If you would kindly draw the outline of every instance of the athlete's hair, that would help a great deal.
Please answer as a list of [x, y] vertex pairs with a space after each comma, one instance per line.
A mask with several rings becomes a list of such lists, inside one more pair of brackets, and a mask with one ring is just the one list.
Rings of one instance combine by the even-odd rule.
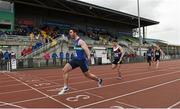
[[112, 42], [117, 42], [115, 43], [119, 42], [115, 39], [113, 39]]
[[74, 27], [72, 27], [69, 29], [76, 33], [78, 33], [78, 28]]

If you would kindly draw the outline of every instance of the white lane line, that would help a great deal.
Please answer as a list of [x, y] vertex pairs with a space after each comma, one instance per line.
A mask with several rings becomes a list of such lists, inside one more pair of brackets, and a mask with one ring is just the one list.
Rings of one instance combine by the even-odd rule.
[[[124, 77], [128, 77], [138, 75], [145, 74], [149, 74], [155, 71], [151, 71], [147, 73], [142, 72], [144, 73], [140, 73], [130, 74], [124, 75]], [[28, 91], [33, 89], [26, 89], [24, 90], [13, 91], [0, 93], [0, 95], [3, 94], [13, 93], [17, 92]], [[92, 82], [92, 80], [89, 80], [87, 81], [80, 82], [72, 83], [71, 86], [85, 83]], [[63, 87], [63, 85], [52, 85], [54, 86], [50, 86], [38, 88], [36, 89], [43, 89], [53, 87], [57, 87], [55, 86], [59, 87]], [[117, 77], [114, 77], [110, 78], [106, 78], [103, 80], [108, 80], [116, 78]], [[161, 71], [165, 71], [168, 69], [164, 70], [158, 70]], [[19, 84], [17, 85], [21, 85], [23, 84]], [[58, 82], [53, 82], [56, 83]], [[169, 68], [169, 70], [170, 70], [170, 69]], [[13, 84], [13, 86], [14, 86], [14, 85]]]
[[69, 108], [73, 108], [68, 105], [50, 96], [35, 88], [31, 86], [24, 82], [23, 82], [20, 80], [8, 74], [6, 75], [10, 77], [13, 79], [14, 79], [23, 84], [36, 91], [40, 93], [48, 98], [61, 104]]
[[179, 101], [174, 104], [168, 107], [168, 109], [171, 109], [180, 104], [180, 101]]
[[[153, 72], [157, 72], [155, 71], [150, 71], [146, 73], [146, 72], [141, 73], [129, 74], [123, 76], [123, 77], [127, 77], [139, 75], [144, 74], [149, 74]], [[85, 81], [81, 82], [83, 81], [79, 82], [76, 82], [71, 84], [70, 82], [70, 85], [79, 85], [80, 84], [92, 82], [94, 80], [87, 80], [89, 81]], [[117, 78], [118, 77], [110, 77], [108, 78], [103, 79], [105, 80], [109, 80]], [[161, 71], [167, 71], [167, 69], [165, 70], [158, 70]], [[168, 70], [170, 70], [169, 68]]]
[[108, 85], [105, 85], [99, 88], [99, 87], [90, 88], [76, 91], [70, 92], [65, 94], [65, 95], [79, 92], [87, 91], [97, 89], [103, 88], [107, 87], [114, 86], [122, 84], [131, 83], [138, 81], [149, 79], [163, 76], [174, 74], [179, 73], [180, 71], [174, 71], [176, 72], [167, 73], [153, 76], [151, 76], [143, 78], [132, 80], [119, 83], [112, 84]]
[[[147, 70], [144, 67], [138, 67], [137, 68], [135, 67], [135, 68], [131, 68], [137, 71], [139, 70]], [[82, 74], [74, 74], [74, 75], [72, 75], [73, 77], [71, 77], [72, 80], [73, 78], [79, 78], [77, 76], [83, 75]], [[43, 74], [43, 77], [44, 75], [47, 75], [48, 77], [47, 78], [53, 76], [53, 77], [56, 76], [56, 78], [58, 73], [56, 75]], [[121, 70], [124, 72], [124, 71], [128, 71], [129, 69], [126, 69], [126, 68], [121, 68]], [[174, 65], [170, 65], [165, 67], [176, 67]], [[98, 70], [98, 71], [102, 71], [106, 69], [103, 69], [103, 70]], [[42, 76], [37, 74], [36, 76]], [[111, 68], [111, 65], [108, 66]], [[97, 76], [101, 76], [101, 75], [97, 75]], [[98, 69], [101, 69], [101, 68], [98, 68]], [[22, 75], [25, 75], [25, 74], [22, 74]], [[128, 65], [130, 65], [129, 63]], [[57, 70], [59, 70], [58, 68]], [[95, 69], [93, 69], [94, 71]], [[57, 80], [59, 80], [57, 79]], [[163, 64], [163, 63], [162, 63]], [[96, 70], [97, 71], [97, 70]], [[18, 74], [19, 75], [19, 74]], [[48, 75], [49, 75], [49, 76]], [[75, 76], [75, 77], [74, 77]]]
[[131, 108], [140, 109], [139, 107], [129, 104], [123, 102], [117, 101], [114, 102], [125, 105], [131, 107]]
[[[137, 68], [133, 69], [133, 71], [129, 71], [130, 70], [128, 69], [123, 69], [125, 70], [121, 69], [122, 71], [123, 72], [128, 71], [127, 73], [128, 73], [139, 71], [140, 72], [147, 69], [143, 68], [144, 69], [135, 69]], [[100, 76], [113, 75], [110, 73], [106, 73], [108, 74], [104, 73], [106, 74], [101, 74], [96, 76]], [[70, 78], [73, 79], [77, 79], [82, 77], [78, 77], [83, 74], [79, 74], [78, 76], [72, 77]], [[53, 76], [50, 76], [44, 78], [47, 79], [50, 77], [57, 77], [57, 75]], [[172, 67], [174, 66], [165, 66], [167, 67], [171, 67], [176, 68], [176, 66]], [[57, 80], [64, 80], [62, 79], [54, 79], [54, 81]], [[102, 71], [102, 73], [104, 69], [105, 70], [104, 68]], [[115, 75], [115, 73], [112, 74]], [[109, 69], [108, 68], [108, 70], [109, 70]], [[97, 71], [96, 70], [96, 72], [97, 72]]]
[[[161, 70], [149, 71], [147, 73], [145, 72], [141, 73], [129, 74], [125, 75], [128, 77], [129, 76], [134, 76], [140, 74], [147, 74], [153, 72], [160, 71], [164, 71], [174, 69], [180, 68], [178, 67], [172, 67], [174, 68], [170, 68], [165, 70]], [[87, 80], [89, 81], [77, 82], [70, 85], [73, 85], [82, 84], [87, 82], [91, 82], [91, 80]], [[0, 86], [0, 88], [4, 87], [17, 86], [22, 85], [18, 83], [19, 84], [13, 84], [4, 86]], [[106, 78], [107, 80], [110, 79], [114, 79], [116, 77], [112, 78]], [[56, 80], [52, 80], [55, 81], [56, 81]], [[60, 79], [56, 79], [58, 80]], [[134, 72], [135, 72], [135, 71], [134, 70]]]
[[[18, 90], [16, 91], [4, 92], [0, 93], [0, 96], [2, 94], [6, 94], [19, 92], [27, 91], [34, 90], [32, 89], [26, 89], [22, 90]], [[58, 86], [57, 87], [63, 86], [61, 85], [52, 85], [54, 86], [49, 86], [38, 88], [36, 89], [44, 89], [54, 87]]]
[[[175, 72], [173, 72], [159, 75], [147, 77], [138, 79], [136, 79], [124, 82], [115, 84], [103, 86], [103, 87], [107, 87], [117, 85], [129, 83], [137, 82], [138, 81], [145, 80], [158, 77], [164, 76], [172, 74], [179, 73], [177, 71]], [[42, 99], [46, 98], [48, 97], [40, 97], [38, 98], [37, 98], [25, 100], [14, 102], [11, 103], [15, 104], [25, 102], [30, 101]], [[95, 87], [93, 88], [85, 89], [71, 92], [67, 93], [68, 94], [80, 92], [86, 91], [90, 90], [99, 89], [99, 87]], [[55, 94], [57, 95], [53, 95], [50, 97], [56, 97], [59, 95]]]
[[103, 100], [97, 102], [91, 103], [87, 105], [84, 105], [77, 108], [85, 108], [86, 107], [95, 105], [101, 103], [113, 100], [124, 97], [128, 96], [142, 92], [149, 90], [154, 89], [158, 87], [165, 86], [166, 85], [180, 81], [180, 79], [177, 79], [170, 81], [160, 84], [149, 87], [139, 90], [135, 91], [125, 94], [118, 96]]
[[0, 103], [4, 104], [5, 105], [12, 106], [17, 108], [26, 109], [26, 108], [13, 104], [4, 102], [2, 101], [0, 101]]
[[87, 92], [85, 92], [85, 93], [99, 98], [104, 99], [104, 97], [98, 95], [93, 93]]

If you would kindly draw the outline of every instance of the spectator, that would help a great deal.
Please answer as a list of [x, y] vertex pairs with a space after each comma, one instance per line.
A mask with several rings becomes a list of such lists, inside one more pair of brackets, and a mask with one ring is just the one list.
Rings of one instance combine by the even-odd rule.
[[53, 65], [56, 65], [56, 60], [58, 57], [56, 52], [55, 51], [52, 55], [53, 63]]
[[32, 45], [34, 43], [35, 37], [34, 33], [32, 31], [29, 36], [30, 36], [31, 44]]
[[16, 53], [12, 51], [11, 54], [11, 59], [16, 59]]
[[66, 63], [70, 62], [69, 61], [70, 55], [68, 51], [66, 54]]
[[7, 67], [8, 63], [9, 61], [10, 63], [10, 54], [7, 49], [6, 51], [3, 56], [4, 56], [5, 64]]
[[32, 52], [32, 47], [29, 47], [26, 52], [26, 54], [31, 54]]
[[71, 55], [71, 61], [74, 57], [74, 54], [72, 52]]
[[61, 50], [60, 55], [60, 61], [62, 67], [63, 64], [64, 54]]
[[0, 50], [0, 68], [3, 69], [3, 53], [1, 49]]
[[44, 58], [46, 61], [46, 66], [48, 66], [50, 57], [50, 55], [47, 51], [45, 54], [44, 52]]
[[26, 56], [27, 51], [25, 47], [21, 53], [21, 56]]

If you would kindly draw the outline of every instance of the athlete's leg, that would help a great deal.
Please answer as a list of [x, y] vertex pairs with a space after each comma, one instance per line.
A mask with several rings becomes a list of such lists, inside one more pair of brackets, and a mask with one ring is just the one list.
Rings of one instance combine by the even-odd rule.
[[98, 86], [101, 87], [102, 85], [102, 81], [103, 83], [102, 79], [99, 78], [95, 75], [89, 72], [89, 68], [88, 63], [87, 61], [83, 61], [79, 63], [80, 65], [80, 67], [85, 76], [88, 78], [98, 82]]
[[98, 81], [99, 78], [97, 77], [93, 74], [89, 72], [89, 66], [87, 61], [79, 61], [79, 64], [82, 71], [84, 75], [88, 78], [93, 80]]
[[88, 71], [84, 73], [85, 76], [90, 79], [94, 80], [98, 82], [99, 80], [99, 78], [93, 74]]
[[88, 71], [83, 73], [85, 74], [84, 75], [88, 78], [94, 80], [98, 82], [98, 86], [101, 87], [103, 83], [103, 80], [100, 78], [99, 78], [93, 74]]
[[112, 64], [112, 68], [113, 70], [117, 68], [117, 65], [116, 64]]
[[121, 78], [122, 77], [120, 69], [121, 68], [121, 64], [118, 64], [117, 68], [118, 74], [118, 78]]
[[149, 66], [151, 66], [151, 60], [149, 58]]
[[63, 71], [64, 85], [66, 87], [68, 87], [69, 73], [72, 69], [71, 65], [68, 63], [64, 66], [64, 67], [62, 71]]
[[62, 95], [68, 91], [69, 89], [68, 83], [69, 77], [69, 73], [72, 69], [72, 67], [68, 62], [64, 67], [62, 71], [63, 71], [64, 85], [64, 86], [58, 94], [58, 95]]
[[156, 67], [158, 70], [159, 66], [159, 62], [161, 61], [157, 60], [156, 63]]

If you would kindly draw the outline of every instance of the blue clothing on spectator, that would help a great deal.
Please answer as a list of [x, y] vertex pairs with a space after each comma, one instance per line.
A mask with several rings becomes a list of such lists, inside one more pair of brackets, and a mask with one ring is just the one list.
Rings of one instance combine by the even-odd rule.
[[5, 60], [9, 60], [10, 58], [10, 53], [6, 51], [4, 54], [4, 58]]
[[74, 58], [74, 54], [72, 53], [71, 55], [71, 59], [73, 59]]
[[60, 52], [60, 59], [64, 59], [64, 53], [62, 52]]
[[66, 59], [69, 59], [70, 55], [67, 51], [66, 55]]
[[56, 59], [58, 57], [56, 53], [53, 53], [52, 56], [53, 59]]

